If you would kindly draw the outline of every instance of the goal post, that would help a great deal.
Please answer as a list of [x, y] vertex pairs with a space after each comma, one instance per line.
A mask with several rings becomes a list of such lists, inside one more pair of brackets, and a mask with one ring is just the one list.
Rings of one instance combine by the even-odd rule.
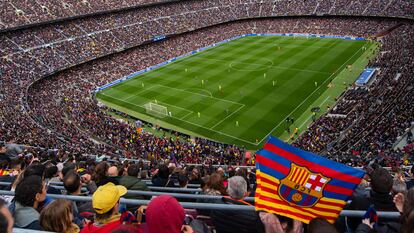
[[166, 107], [162, 105], [151, 102], [148, 103], [144, 105], [144, 106], [146, 110], [147, 114], [148, 114], [160, 117], [167, 117], [168, 115], [168, 111], [167, 107]]

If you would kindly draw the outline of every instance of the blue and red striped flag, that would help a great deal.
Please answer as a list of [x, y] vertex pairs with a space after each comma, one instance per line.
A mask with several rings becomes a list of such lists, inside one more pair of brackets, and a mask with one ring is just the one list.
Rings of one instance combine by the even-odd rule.
[[289, 145], [272, 136], [263, 148], [256, 153], [256, 174], [257, 184], [255, 200], [255, 204], [256, 210], [261, 210], [299, 220], [305, 223], [309, 223], [314, 218], [318, 217], [323, 218], [332, 223], [334, 222], [357, 186], [359, 185], [364, 174], [364, 171], [347, 166], [299, 149]]

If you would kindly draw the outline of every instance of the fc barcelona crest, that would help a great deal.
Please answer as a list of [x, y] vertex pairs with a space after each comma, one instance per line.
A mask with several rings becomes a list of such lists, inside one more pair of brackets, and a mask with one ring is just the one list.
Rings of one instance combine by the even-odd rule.
[[331, 179], [319, 173], [311, 173], [306, 167], [302, 167], [295, 164], [291, 162], [291, 168], [288, 176], [281, 180], [278, 192], [281, 198], [290, 204], [302, 207], [311, 207], [316, 204], [323, 195], [323, 191], [325, 186]]

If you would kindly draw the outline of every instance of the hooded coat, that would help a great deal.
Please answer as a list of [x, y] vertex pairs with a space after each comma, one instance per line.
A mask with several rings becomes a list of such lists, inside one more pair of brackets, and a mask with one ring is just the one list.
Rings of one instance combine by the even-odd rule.
[[185, 217], [184, 209], [178, 202], [175, 198], [166, 195], [162, 195], [155, 198], [150, 202], [146, 211], [146, 222], [148, 227], [149, 233], [161, 233], [159, 232], [168, 233], [180, 233], [182, 228]]

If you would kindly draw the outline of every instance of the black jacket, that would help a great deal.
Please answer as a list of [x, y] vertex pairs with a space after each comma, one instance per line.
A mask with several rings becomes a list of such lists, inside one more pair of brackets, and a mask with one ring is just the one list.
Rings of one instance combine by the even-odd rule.
[[152, 182], [154, 186], [161, 187], [176, 187], [173, 181], [169, 179], [161, 178], [160, 176], [156, 175], [152, 178]]
[[114, 177], [105, 176], [105, 177], [98, 182], [96, 182], [96, 185], [97, 187], [102, 186], [110, 182], [116, 185], [119, 185], [119, 181]]
[[[345, 209], [352, 210], [362, 210], [364, 211], [368, 209], [370, 205], [374, 205], [375, 211], [383, 211], [398, 212], [393, 201], [393, 197], [387, 193], [378, 193], [371, 190], [371, 191], [368, 197], [360, 196], [353, 198], [351, 204]], [[361, 222], [361, 218], [348, 218], [348, 225], [352, 230], [356, 229]], [[380, 225], [389, 222], [399, 222], [395, 219], [388, 219], [380, 218], [379, 221]]]
[[[211, 213], [211, 217], [217, 233], [264, 233], [264, 227], [257, 212], [253, 211], [243, 211], [221, 210], [213, 210]], [[221, 204], [238, 205], [246, 205], [245, 203], [224, 197], [217, 203]]]
[[374, 226], [374, 227], [372, 230], [368, 225], [364, 224], [360, 224], [356, 230], [355, 233], [399, 233], [401, 228], [401, 224], [396, 222], [390, 222], [383, 224], [379, 224], [378, 226]]

